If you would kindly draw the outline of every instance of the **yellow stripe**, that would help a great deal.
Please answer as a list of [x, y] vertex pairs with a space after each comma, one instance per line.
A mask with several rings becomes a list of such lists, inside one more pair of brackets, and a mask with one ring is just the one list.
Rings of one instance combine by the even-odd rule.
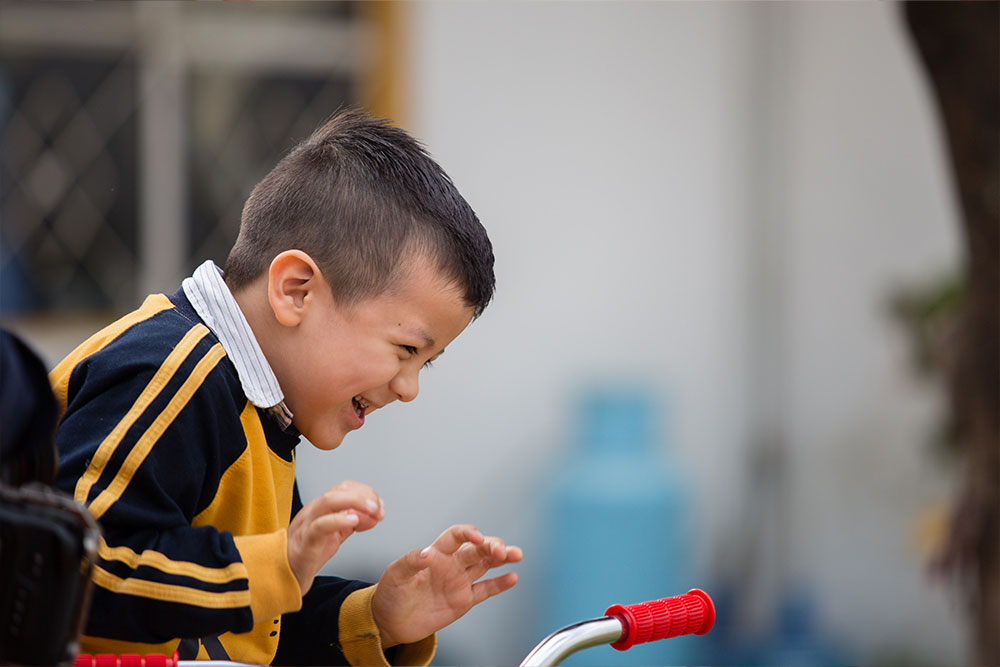
[[92, 487], [100, 477], [117, 446], [134, 423], [146, 410], [197, 344], [210, 331], [204, 325], [198, 324], [189, 331], [169, 354], [128, 412], [105, 439], [97, 449], [86, 472], [77, 483], [74, 495], [76, 501], [85, 504]]
[[100, 518], [115, 501], [121, 496], [134, 474], [163, 433], [201, 385], [205, 378], [226, 354], [220, 343], [216, 343], [196, 365], [192, 372], [164, 409], [142, 435], [131, 450], [112, 482], [103, 490], [89, 507], [91, 512], [95, 518]]
[[185, 561], [176, 561], [159, 552], [147, 549], [140, 554], [126, 546], [110, 547], [101, 536], [98, 553], [101, 559], [108, 561], [112, 560], [124, 563], [133, 569], [143, 566], [152, 567], [165, 573], [190, 577], [206, 583], [226, 583], [236, 580], [248, 578], [246, 567], [240, 562], [234, 562], [223, 568], [212, 568]]
[[170, 309], [174, 306], [164, 294], [153, 294], [146, 298], [140, 308], [109, 325], [96, 333], [79, 346], [50, 372], [49, 380], [58, 401], [60, 415], [65, 411], [67, 403], [68, 386], [72, 371], [80, 362], [103, 348], [131, 327], [165, 310]]
[[217, 592], [202, 591], [177, 585], [146, 581], [132, 578], [123, 579], [95, 565], [92, 570], [93, 581], [97, 585], [115, 593], [128, 595], [215, 609], [248, 607], [250, 603], [250, 594], [248, 590], [239, 591]]

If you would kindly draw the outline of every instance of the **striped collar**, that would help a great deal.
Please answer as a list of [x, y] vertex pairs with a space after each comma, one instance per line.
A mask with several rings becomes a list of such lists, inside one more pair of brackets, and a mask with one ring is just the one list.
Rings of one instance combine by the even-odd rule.
[[221, 269], [211, 260], [207, 260], [195, 270], [194, 274], [182, 281], [182, 288], [197, 313], [212, 332], [216, 335], [235, 368], [246, 396], [255, 406], [265, 409], [275, 418], [282, 429], [287, 429], [291, 423], [293, 415], [284, 403], [284, 395], [273, 372], [237, 302], [223, 279]]

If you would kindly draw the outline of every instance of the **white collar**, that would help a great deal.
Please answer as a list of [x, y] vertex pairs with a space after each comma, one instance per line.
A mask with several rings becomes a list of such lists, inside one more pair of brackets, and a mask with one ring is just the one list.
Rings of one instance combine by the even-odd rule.
[[255, 406], [269, 410], [284, 430], [291, 424], [292, 414], [284, 403], [284, 395], [273, 372], [236, 300], [223, 279], [221, 269], [211, 260], [207, 260], [196, 269], [193, 275], [182, 282], [182, 289], [197, 313], [212, 332], [216, 335], [235, 368], [246, 396]]

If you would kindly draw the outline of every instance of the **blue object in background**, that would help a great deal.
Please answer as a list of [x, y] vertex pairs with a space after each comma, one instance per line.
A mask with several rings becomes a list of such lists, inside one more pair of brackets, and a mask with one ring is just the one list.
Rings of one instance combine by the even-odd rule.
[[735, 607], [732, 588], [716, 585], [714, 599], [718, 620], [712, 631], [711, 654], [706, 658], [709, 664], [721, 666], [754, 665], [833, 667], [857, 663], [850, 656], [850, 652], [840, 647], [817, 626], [816, 618], [817, 601], [806, 586], [789, 586], [782, 595], [776, 613], [775, 627], [764, 636], [740, 636], [734, 632], [733, 613]]
[[776, 634], [767, 640], [756, 655], [751, 654], [756, 664], [790, 665], [808, 665], [812, 667], [834, 667], [851, 663], [846, 654], [818, 631], [814, 620], [816, 604], [806, 587], [795, 587], [785, 592], [781, 599], [778, 617], [779, 622]]
[[[547, 590], [541, 591], [544, 627], [554, 630], [578, 621], [601, 616], [612, 603], [630, 604], [685, 593], [699, 584], [694, 580], [691, 559], [691, 506], [687, 484], [675, 465], [668, 465], [663, 412], [656, 407], [655, 395], [638, 389], [601, 388], [580, 396], [575, 407], [574, 440], [560, 471], [556, 472], [547, 510]], [[565, 660], [566, 665], [689, 665], [699, 660], [702, 637], [682, 637], [636, 646], [623, 653], [606, 646], [587, 649]]]

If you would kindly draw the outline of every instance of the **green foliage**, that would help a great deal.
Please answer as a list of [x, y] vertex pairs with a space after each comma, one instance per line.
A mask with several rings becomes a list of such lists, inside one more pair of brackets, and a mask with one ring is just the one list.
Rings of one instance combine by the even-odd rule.
[[[899, 325], [909, 342], [913, 369], [920, 377], [946, 388], [951, 379], [958, 324], [966, 292], [965, 280], [959, 273], [951, 273], [925, 283], [901, 288], [892, 295], [889, 302], [890, 317]], [[934, 431], [930, 439], [932, 450], [943, 459], [952, 459], [958, 450], [958, 442], [951, 418], [942, 418], [942, 422]]]

